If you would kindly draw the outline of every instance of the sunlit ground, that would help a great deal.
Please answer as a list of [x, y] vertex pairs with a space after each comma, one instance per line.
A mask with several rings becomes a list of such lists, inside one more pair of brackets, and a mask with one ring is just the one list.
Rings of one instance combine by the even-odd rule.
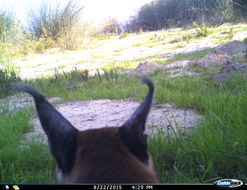
[[[34, 78], [42, 76], [48, 76], [54, 74], [55, 70], [58, 72], [70, 71], [76, 69], [86, 69], [90, 71], [94, 71], [97, 69], [111, 69], [115, 67], [127, 69], [133, 69], [142, 61], [164, 61], [175, 54], [182, 53], [188, 53], [196, 51], [200, 51], [207, 48], [212, 48], [220, 44], [226, 43], [233, 40], [243, 40], [247, 35], [247, 25], [226, 25], [216, 28], [210, 28], [209, 36], [197, 38], [196, 33], [194, 29], [187, 30], [177, 29], [172, 29], [164, 31], [150, 32], [145, 32], [134, 34], [123, 34], [111, 36], [106, 36], [102, 39], [90, 38], [83, 45], [83, 49], [75, 51], [61, 51], [57, 48], [51, 49], [42, 54], [30, 55], [20, 60], [15, 60], [14, 63], [20, 70], [20, 76], [23, 78]], [[232, 38], [228, 37], [231, 28], [233, 28], [234, 34]]]

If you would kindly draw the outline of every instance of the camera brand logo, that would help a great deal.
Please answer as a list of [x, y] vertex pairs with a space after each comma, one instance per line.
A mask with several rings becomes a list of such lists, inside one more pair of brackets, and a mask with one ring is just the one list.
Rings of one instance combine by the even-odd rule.
[[236, 179], [220, 179], [222, 180], [218, 180], [213, 184], [216, 185], [217, 187], [224, 188], [235, 188], [240, 187], [244, 185], [244, 182], [240, 180]]

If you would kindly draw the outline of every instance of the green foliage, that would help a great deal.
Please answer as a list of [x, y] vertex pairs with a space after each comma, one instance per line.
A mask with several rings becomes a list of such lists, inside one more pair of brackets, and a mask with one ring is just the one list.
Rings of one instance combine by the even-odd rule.
[[[83, 30], [81, 28], [76, 30], [75, 29], [78, 24], [80, 20], [80, 16], [83, 8], [78, 6], [74, 0], [69, 0], [65, 6], [66, 7], [62, 7], [57, 3], [55, 7], [48, 3], [43, 2], [38, 9], [39, 10], [30, 9], [28, 17], [29, 27], [30, 31], [39, 39], [41, 44], [38, 48], [39, 51], [45, 48], [49, 48], [54, 46], [54, 44], [61, 45], [62, 48], [67, 49], [76, 49], [79, 45], [75, 43], [78, 41], [78, 35], [75, 35], [75, 31], [77, 32]], [[84, 35], [81, 33], [82, 37]]]
[[124, 32], [120, 34], [119, 39], [122, 39], [127, 37], [128, 35], [128, 33], [126, 32]]
[[8, 10], [0, 10], [0, 41], [3, 42], [10, 42], [14, 36], [15, 29], [16, 25], [14, 14], [14, 13]]
[[20, 80], [20, 78], [19, 78], [17, 73], [13, 70], [8, 69], [10, 70], [5, 69], [1, 70], [0, 68], [0, 98], [4, 97], [11, 94], [10, 90], [9, 89], [9, 83], [11, 82]]
[[22, 183], [20, 184], [35, 183], [49, 183], [53, 182], [52, 178], [53, 174], [53, 161], [48, 149], [45, 145], [32, 142], [23, 141], [23, 134], [31, 130], [31, 126], [28, 122], [32, 112], [28, 111], [18, 111], [12, 114], [8, 114], [4, 115], [0, 112], [0, 131], [1, 135], [0, 142], [0, 180], [2, 183], [13, 184]]
[[19, 52], [18, 48], [13, 44], [9, 43], [1, 43], [0, 41], [0, 64], [4, 64], [7, 63], [15, 57], [18, 56]]
[[116, 34], [121, 32], [120, 23], [119, 24], [118, 20], [114, 19], [108, 19], [102, 26], [102, 28], [100, 32], [100, 33], [107, 34]]
[[82, 47], [84, 40], [89, 36], [90, 28], [84, 24], [82, 23], [77, 23], [72, 26], [71, 27], [69, 32], [66, 32], [61, 35], [57, 40], [56, 42], [57, 46], [58, 46], [62, 49], [71, 50], [76, 50]]
[[177, 54], [173, 57], [171, 59], [163, 60], [158, 59], [156, 60], [152, 60], [156, 63], [161, 64], [166, 64], [174, 62], [185, 59], [189, 59], [193, 60], [194, 59], [198, 59], [203, 57], [209, 53], [209, 52], [213, 50], [214, 49], [209, 48], [201, 51], [200, 51], [189, 53], [181, 54]]
[[233, 2], [233, 14], [237, 16], [237, 17], [234, 18], [238, 21], [240, 21], [245, 22], [247, 17], [247, 1], [243, 0], [235, 0], [231, 1]]
[[48, 3], [43, 2], [37, 10], [30, 9], [29, 12], [29, 16], [28, 18], [30, 31], [32, 31], [34, 35], [39, 38], [43, 36], [47, 37], [48, 36], [54, 40], [55, 40], [61, 36], [63, 32], [69, 32], [71, 27], [76, 23], [79, 21], [79, 15], [81, 12], [82, 8], [77, 8], [76, 5], [73, 0], [69, 0], [66, 6], [61, 8], [59, 4], [55, 7], [52, 6]]
[[19, 55], [19, 50], [13, 45], [15, 44], [8, 43], [4, 43], [0, 42], [0, 98], [1, 98], [11, 94], [8, 88], [10, 80], [11, 81], [15, 80], [20, 80], [18, 73], [16, 70], [16, 69], [13, 64], [10, 64], [11, 61]]
[[243, 42], [247, 44], [247, 37], [242, 41], [245, 41]]
[[227, 38], [229, 38], [231, 40], [232, 39], [234, 35], [234, 30], [232, 26], [229, 30], [229, 32], [227, 34]]
[[208, 36], [209, 32], [208, 33], [208, 29], [206, 25], [207, 24], [203, 24], [199, 25], [195, 22], [192, 23], [195, 30], [196, 30], [198, 38], [199, 37], [204, 37]]
[[[175, 136], [172, 131], [160, 132], [149, 137], [149, 150], [153, 156], [157, 171], [162, 183], [211, 183], [220, 178], [229, 178], [246, 179], [246, 156], [247, 136], [246, 119], [247, 97], [243, 95], [247, 93], [246, 78], [239, 76], [228, 82], [221, 84], [215, 84], [206, 77], [199, 78], [192, 76], [178, 77], [171, 80], [161, 72], [156, 72], [155, 75], [149, 76], [154, 83], [156, 88], [155, 100], [158, 102], [173, 102], [175, 106], [187, 108], [196, 108], [205, 118], [189, 133], [178, 131]], [[28, 146], [20, 146], [20, 144], [23, 132], [31, 130], [28, 121], [32, 112], [27, 110], [3, 117], [0, 113], [0, 131], [3, 137], [0, 140], [0, 147], [2, 151], [0, 154], [0, 168], [1, 169], [0, 180], [6, 183], [53, 183], [52, 174], [54, 163], [46, 147], [43, 145], [32, 142], [28, 143]], [[33, 80], [27, 82], [47, 96], [55, 96], [59, 94], [65, 100], [104, 98], [130, 98], [143, 99], [146, 92], [145, 86], [140, 85], [139, 79], [125, 75], [112, 70], [106, 71], [104, 75], [97, 74], [93, 77], [88, 75], [88, 71], [83, 71], [75, 70], [70, 73], [58, 73], [53, 77]]]
[[247, 13], [247, 7], [246, 3], [242, 0], [188, 0], [184, 1], [178, 0], [156, 0], [141, 7], [136, 16], [132, 20], [128, 27], [130, 31], [137, 31], [141, 28], [145, 30], [158, 30], [172, 26], [183, 25], [187, 25], [194, 21], [201, 24], [207, 23], [208, 24], [218, 25], [227, 22], [246, 21]]
[[94, 36], [97, 40], [105, 40], [110, 39], [111, 36], [109, 34], [99, 33]]
[[[171, 79], [158, 71], [150, 77], [154, 82], [156, 89], [155, 100], [162, 103], [171, 101], [177, 106], [187, 108], [194, 108], [204, 115], [204, 120], [189, 134], [178, 132], [175, 139], [173, 133], [167, 133], [161, 132], [149, 139], [150, 143], [149, 149], [153, 156], [160, 179], [165, 183], [208, 183], [224, 177], [246, 179], [246, 144], [246, 114], [247, 100], [245, 96], [246, 92], [246, 79], [240, 76], [224, 84], [215, 84], [207, 77], [196, 78], [189, 76]], [[207, 49], [199, 52], [175, 55], [172, 60], [164, 61], [164, 56], [151, 57], [142, 57], [135, 60], [131, 60], [110, 62], [105, 68], [104, 74], [100, 75], [99, 70], [94, 77], [89, 76], [89, 71], [83, 71], [75, 70], [69, 73], [55, 71], [54, 77], [26, 81], [47, 96], [61, 96], [64, 101], [69, 100], [104, 98], [135, 98], [140, 100], [144, 98], [146, 88], [140, 85], [138, 79], [121, 74], [114, 70], [108, 69], [113, 67], [121, 69], [133, 69], [141, 61], [153, 58], [160, 58], [162, 64], [175, 60], [201, 58], [212, 49]], [[32, 127], [27, 123], [33, 112], [23, 111], [4, 115], [0, 112], [0, 131], [2, 135], [0, 142], [0, 180], [5, 183], [53, 183], [54, 162], [46, 146], [35, 142], [23, 143], [23, 133], [30, 131]], [[28, 52], [42, 52], [49, 47], [54, 47], [59, 42], [63, 47], [73, 49], [75, 44], [67, 44], [65, 40], [70, 41], [70, 37], [61, 37], [54, 41], [46, 32], [39, 39], [30, 34], [24, 33], [17, 46], [12, 42], [0, 44], [0, 64], [9, 62], [15, 57]], [[9, 95], [8, 87], [9, 81], [20, 80], [17, 74], [9, 70], [0, 71], [0, 98]], [[193, 37], [192, 32], [181, 34], [183, 41], [190, 41]], [[199, 32], [208, 34], [208, 29], [201, 29], [202, 24], [197, 24]], [[107, 34], [101, 34], [102, 39], [108, 39], [112, 36]], [[141, 43], [134, 43], [139, 46], [146, 43], [143, 38]], [[156, 37], [151, 42], [164, 40]], [[234, 31], [229, 29], [229, 37]], [[123, 51], [118, 45], [117, 51]], [[183, 46], [183, 42], [177, 45]]]
[[247, 52], [242, 56], [238, 56], [234, 58], [234, 61], [236, 61], [240, 63], [247, 63]]
[[0, 9], [0, 64], [5, 64], [9, 62], [13, 59], [20, 55], [20, 54], [22, 50], [22, 43], [24, 39], [24, 34], [22, 28], [21, 30], [21, 26], [16, 19], [14, 13], [10, 10], [4, 9]]
[[154, 77], [156, 88], [156, 100], [163, 102], [171, 101], [180, 107], [195, 108], [204, 115], [204, 119], [189, 134], [183, 131], [177, 132], [175, 137], [172, 131], [159, 132], [158, 134], [154, 134], [149, 140], [149, 149], [153, 156], [160, 178], [163, 183], [211, 183], [220, 178], [231, 178], [246, 179], [247, 154], [246, 149], [247, 144], [246, 111], [247, 99], [244, 95], [247, 91], [246, 78], [239, 76], [232, 80], [223, 84], [214, 84], [206, 79], [193, 77], [177, 78], [169, 80], [162, 75]]
[[37, 41], [37, 46], [35, 48], [36, 52], [42, 52], [47, 49], [50, 48], [55, 47], [55, 43], [53, 39], [47, 36], [44, 36], [40, 37]]
[[189, 41], [192, 40], [194, 36], [193, 35], [193, 34], [189, 32], [186, 32], [182, 34], [182, 40], [186, 41], [187, 43], [191, 42]]
[[24, 31], [21, 27], [21, 26], [17, 21], [14, 15], [14, 13], [8, 10], [0, 10], [0, 64], [2, 64], [6, 65], [16, 58], [23, 54], [26, 55], [26, 54], [38, 51], [42, 48], [38, 47], [39, 46], [44, 46], [44, 40], [39, 40], [33, 36], [29, 33]]

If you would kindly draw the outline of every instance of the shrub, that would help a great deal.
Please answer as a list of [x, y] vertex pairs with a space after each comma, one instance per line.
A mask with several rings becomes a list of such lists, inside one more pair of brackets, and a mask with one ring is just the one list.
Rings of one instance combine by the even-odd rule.
[[[62, 8], [57, 2], [56, 6], [51, 6], [51, 4], [43, 2], [38, 8], [38, 10], [30, 9], [28, 14], [29, 30], [40, 40], [41, 44], [39, 49], [51, 47], [55, 44], [54, 43], [60, 44], [67, 49], [73, 49], [71, 43], [76, 42], [74, 34], [75, 25], [79, 23], [81, 13], [84, 8], [77, 5], [74, 0], [69, 0], [66, 5]], [[65, 44], [65, 42], [68, 43], [69, 44]]]
[[207, 24], [203, 24], [199, 25], [195, 22], [193, 22], [193, 26], [197, 33], [197, 36], [200, 37], [206, 37], [207, 36], [209, 32], [208, 33], [208, 29], [206, 25]]
[[0, 70], [0, 98], [4, 97], [10, 94], [9, 85], [9, 84], [11, 81], [15, 81], [20, 80], [20, 79], [17, 73], [12, 69], [12, 71], [8, 71], [7, 69], [2, 69], [4, 70]]
[[146, 30], [159, 30], [163, 28], [171, 27], [179, 25], [187, 25], [192, 23], [193, 20], [200, 24], [204, 24], [205, 23], [214, 25], [218, 25], [227, 22], [241, 21], [246, 21], [247, 13], [247, 5], [246, 1], [242, 0], [183, 0], [155, 0], [150, 3], [146, 4], [141, 7], [136, 15], [132, 18], [131, 22], [127, 25], [128, 31], [138, 31], [140, 27]]
[[247, 37], [242, 41], [245, 41], [243, 42], [247, 44]]
[[9, 62], [15, 57], [19, 54], [19, 50], [18, 49], [15, 45], [10, 43], [6, 43], [0, 42], [0, 64], [5, 64]]
[[82, 45], [85, 39], [89, 34], [90, 29], [87, 25], [82, 23], [78, 23], [78, 24], [73, 25], [70, 31], [68, 32], [64, 32], [57, 40], [57, 44], [60, 48], [70, 50], [74, 50], [79, 49]]
[[13, 32], [16, 25], [16, 24], [13, 12], [6, 10], [0, 10], [0, 41], [3, 42], [9, 42], [9, 40], [11, 40], [13, 36]]
[[120, 33], [121, 31], [121, 27], [119, 23], [116, 19], [110, 19], [104, 23], [101, 30], [101, 33], [107, 34]]
[[122, 39], [127, 37], [128, 35], [128, 33], [126, 32], [124, 32], [120, 34], [119, 39]]

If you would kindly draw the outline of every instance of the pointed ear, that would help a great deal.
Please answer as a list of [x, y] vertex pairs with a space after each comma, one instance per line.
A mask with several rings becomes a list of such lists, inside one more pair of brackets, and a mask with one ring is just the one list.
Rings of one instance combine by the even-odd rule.
[[152, 101], [154, 89], [153, 83], [148, 79], [144, 77], [142, 77], [142, 81], [148, 86], [149, 90], [148, 94], [145, 99], [144, 101], [137, 109], [133, 114], [124, 124], [124, 125], [119, 128], [119, 132], [122, 139], [125, 143], [130, 151], [140, 160], [144, 163], [146, 163], [148, 159], [147, 149], [146, 134], [144, 134], [145, 126], [148, 114], [152, 104]]
[[75, 155], [77, 143], [76, 142], [77, 140], [78, 130], [73, 126], [40, 94], [31, 87], [21, 83], [12, 83], [11, 88], [15, 90], [19, 90], [30, 94], [33, 96], [40, 121], [43, 128], [48, 138], [49, 146], [52, 153], [59, 167], [62, 171], [64, 175], [69, 174], [73, 167], [75, 159]]

